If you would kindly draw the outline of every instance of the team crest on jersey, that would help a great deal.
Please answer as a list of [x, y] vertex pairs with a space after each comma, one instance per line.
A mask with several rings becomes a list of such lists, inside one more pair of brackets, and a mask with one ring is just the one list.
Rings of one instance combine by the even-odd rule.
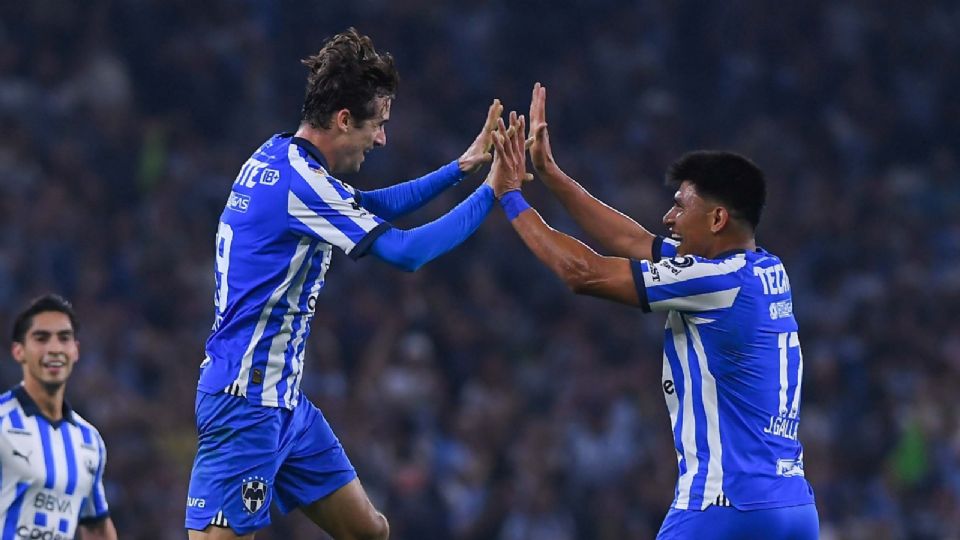
[[677, 268], [686, 268], [692, 266], [695, 262], [694, 258], [688, 255], [682, 256], [676, 256], [670, 259], [668, 262]]
[[255, 513], [265, 506], [268, 486], [265, 479], [261, 477], [251, 477], [243, 480], [241, 491], [242, 498], [244, 506], [248, 512]]

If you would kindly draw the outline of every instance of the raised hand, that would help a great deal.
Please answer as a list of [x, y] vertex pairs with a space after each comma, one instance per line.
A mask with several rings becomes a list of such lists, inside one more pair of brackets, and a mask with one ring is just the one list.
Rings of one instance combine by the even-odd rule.
[[526, 141], [526, 146], [529, 150], [531, 161], [536, 170], [542, 172], [556, 165], [551, 149], [545, 116], [546, 88], [539, 83], [534, 84], [530, 107], [530, 136]]
[[503, 111], [503, 106], [499, 99], [494, 99], [488, 110], [488, 114], [480, 132], [472, 143], [458, 159], [458, 164], [461, 171], [467, 174], [474, 172], [493, 159], [491, 152], [493, 141], [493, 134], [497, 129], [497, 123]]
[[525, 171], [524, 135], [525, 119], [514, 112], [510, 114], [511, 125], [509, 130], [500, 118], [498, 122], [498, 129], [493, 135], [493, 141], [495, 149], [493, 163], [486, 182], [494, 189], [495, 195], [498, 199], [508, 191], [519, 190], [523, 181], [529, 176]]

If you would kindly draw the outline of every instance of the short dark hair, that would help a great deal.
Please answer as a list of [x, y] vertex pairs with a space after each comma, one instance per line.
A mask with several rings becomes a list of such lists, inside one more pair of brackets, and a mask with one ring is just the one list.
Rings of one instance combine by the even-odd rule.
[[377, 53], [370, 37], [359, 34], [353, 27], [328, 39], [318, 53], [301, 61], [309, 70], [301, 121], [315, 128], [328, 128], [332, 114], [346, 107], [358, 123], [373, 117], [377, 113], [374, 109], [374, 99], [380, 97], [394, 97], [399, 83], [399, 76], [392, 56], [388, 53]]
[[733, 217], [743, 219], [755, 230], [759, 223], [766, 196], [766, 184], [763, 172], [749, 159], [734, 152], [701, 150], [687, 153], [669, 166], [666, 176], [667, 185], [676, 188], [684, 181], [690, 181], [695, 187], [701, 197], [712, 199], [726, 206]]
[[32, 300], [30, 304], [19, 313], [14, 322], [12, 336], [13, 342], [20, 343], [24, 343], [28, 331], [32, 325], [34, 317], [40, 313], [49, 312], [58, 312], [63, 313], [68, 316], [75, 336], [79, 329], [76, 315], [71, 303], [61, 296], [54, 294], [48, 294]]

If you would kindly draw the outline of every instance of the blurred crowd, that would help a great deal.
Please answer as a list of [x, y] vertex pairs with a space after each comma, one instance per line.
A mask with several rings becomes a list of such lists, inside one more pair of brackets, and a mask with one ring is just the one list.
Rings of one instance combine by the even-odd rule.
[[[672, 196], [661, 181], [668, 163], [692, 148], [722, 148], [746, 153], [767, 172], [771, 192], [757, 241], [784, 259], [792, 284], [805, 362], [801, 435], [826, 539], [960, 539], [960, 151], [960, 4], [950, 1], [815, 0], [795, 3], [596, 0], [592, 2], [490, 0], [455, 6], [425, 0], [326, 2], [131, 0], [76, 2], [39, 0], [0, 3], [0, 327], [10, 329], [13, 314], [29, 299], [51, 289], [72, 298], [80, 314], [81, 361], [66, 392], [73, 406], [99, 427], [108, 445], [107, 483], [111, 512], [123, 539], [181, 539], [186, 487], [196, 442], [192, 408], [203, 345], [213, 319], [213, 241], [219, 214], [240, 165], [271, 133], [296, 129], [307, 71], [297, 61], [318, 50], [324, 38], [353, 25], [396, 57], [402, 79], [384, 149], [371, 153], [361, 173], [343, 179], [364, 190], [416, 176], [454, 159], [474, 137], [492, 97], [524, 113], [535, 80], [549, 87], [548, 118], [558, 163], [598, 196], [657, 233]], [[334, 256], [308, 345], [304, 391], [325, 412], [397, 539], [599, 540], [653, 538], [672, 498], [677, 465], [660, 384], [663, 317], [571, 294], [529, 254], [496, 208], [477, 234], [457, 250], [410, 275], [373, 260]], [[478, 173], [398, 225], [409, 226], [433, 219], [471, 191], [484, 175]], [[556, 228], [581, 234], [542, 185], [531, 184], [526, 196]], [[304, 516], [278, 516], [260, 539], [317, 538]], [[20, 369], [10, 360], [0, 364], [1, 384], [16, 385]]]

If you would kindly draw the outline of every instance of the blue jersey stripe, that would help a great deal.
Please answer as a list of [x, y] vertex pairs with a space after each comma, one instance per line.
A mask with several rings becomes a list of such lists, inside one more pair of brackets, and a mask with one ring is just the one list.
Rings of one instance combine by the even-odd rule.
[[41, 417], [37, 417], [36, 419], [41, 440], [41, 444], [43, 452], [46, 472], [46, 477], [44, 487], [51, 490], [54, 486], [56, 481], [56, 471], [51, 440], [51, 427], [47, 421]]
[[72, 495], [76, 489], [77, 479], [77, 466], [76, 457], [73, 444], [70, 425], [65, 422], [59, 427], [62, 433], [65, 456], [67, 467], [67, 484], [65, 490], [67, 495]]
[[671, 329], [665, 330], [664, 351], [670, 365], [673, 376], [674, 387], [679, 404], [676, 424], [673, 431], [676, 448], [681, 457], [679, 463], [679, 472], [680, 476], [684, 475], [687, 471], [687, 466], [684, 447], [682, 441], [682, 429], [684, 420], [683, 411], [683, 400], [686, 391], [683, 374], [683, 369], [680, 364]]
[[672, 298], [705, 294], [736, 288], [741, 285], [741, 279], [735, 271], [728, 274], [698, 277], [682, 281], [647, 287], [647, 298], [649, 303], [667, 300]]
[[[259, 370], [265, 380], [270, 356], [270, 351], [273, 339], [278, 335], [283, 325], [284, 317], [289, 311], [291, 307], [285, 291], [273, 307], [269, 314], [267, 323], [260, 341], [255, 347], [251, 367], [251, 375], [255, 370]], [[264, 388], [262, 383], [256, 384], [251, 380], [247, 390], [247, 397], [257, 401], [261, 401]], [[291, 280], [291, 284], [299, 281], [300, 275], [309, 270], [311, 256], [306, 256], [303, 260], [300, 267], [296, 271]]]
[[311, 209], [316, 215], [321, 217], [350, 239], [354, 243], [358, 242], [366, 235], [368, 231], [359, 226], [352, 218], [344, 215], [335, 209], [326, 201], [319, 196], [301, 176], [291, 181], [291, 189], [301, 201]]
[[6, 512], [6, 518], [4, 524], [2, 540], [15, 540], [17, 537], [17, 525], [19, 520], [23, 502], [23, 497], [30, 485], [28, 482], [19, 482], [16, 486], [16, 492], [13, 500]]
[[90, 429], [86, 426], [81, 424], [79, 426], [82, 436], [83, 443], [87, 445], [93, 445], [92, 433]]
[[18, 429], [24, 429], [24, 425], [22, 417], [17, 409], [15, 409], [10, 412], [10, 419], [12, 427]]
[[703, 496], [711, 453], [706, 433], [707, 421], [702, 395], [703, 389], [702, 375], [697, 355], [689, 329], [684, 327], [687, 339], [687, 354], [691, 380], [690, 396], [692, 400], [695, 425], [695, 436], [699, 466], [691, 484], [689, 508], [698, 509], [702, 506]]

